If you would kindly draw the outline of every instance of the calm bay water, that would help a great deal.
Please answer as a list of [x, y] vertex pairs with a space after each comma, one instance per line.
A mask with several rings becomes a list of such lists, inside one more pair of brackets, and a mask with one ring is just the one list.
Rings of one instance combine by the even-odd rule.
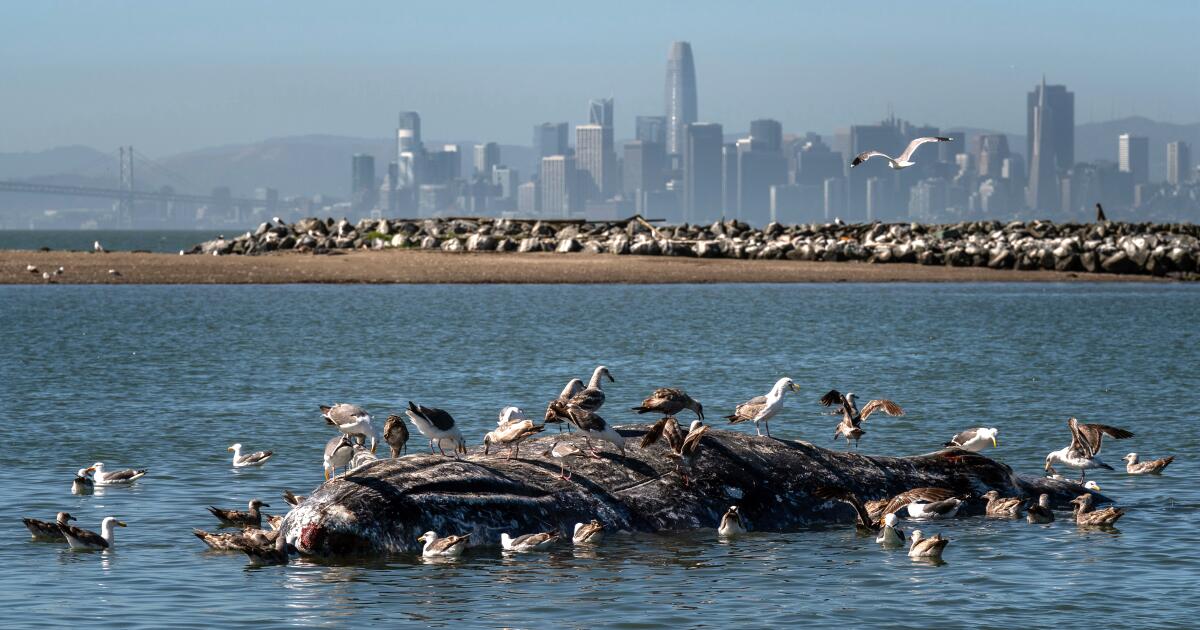
[[[36, 250], [46, 247], [55, 251], [72, 250], [92, 251], [94, 241], [99, 241], [108, 251], [122, 251], [145, 250], [153, 252], [174, 253], [218, 236], [220, 230], [0, 230], [0, 250]], [[225, 232], [230, 237], [245, 231]]]
[[[1021, 627], [1050, 623], [1059, 626], [1191, 626], [1199, 609], [1193, 600], [1200, 564], [1193, 531], [1200, 502], [1196, 471], [1200, 292], [1187, 285], [1019, 285], [565, 286], [0, 287], [0, 391], [9, 413], [0, 425], [0, 503], [8, 507], [0, 524], [0, 623], [111, 627], [208, 627], [231, 624], [360, 626], [382, 621], [434, 626], [615, 627], [784, 624]], [[1129, 512], [1115, 532], [1080, 531], [1065, 518], [1045, 526], [972, 517], [924, 527], [952, 538], [942, 567], [915, 563], [844, 526], [718, 542], [711, 531], [616, 537], [599, 549], [505, 558], [497, 548], [473, 550], [459, 562], [427, 564], [406, 555], [331, 565], [301, 560], [287, 567], [248, 568], [244, 556], [209, 552], [189, 531], [216, 525], [204, 506], [241, 506], [256, 496], [282, 511], [281, 489], [306, 492], [321, 482], [321, 449], [328, 434], [316, 406], [337, 401], [360, 402], [381, 419], [409, 399], [450, 409], [475, 445], [502, 406], [514, 403], [537, 413], [571, 376], [585, 378], [598, 362], [613, 371], [605, 417], [617, 424], [634, 420], [625, 410], [658, 385], [683, 385], [714, 419], [788, 374], [804, 389], [772, 425], [773, 434], [828, 445], [835, 419], [821, 415], [815, 399], [830, 387], [898, 401], [909, 415], [870, 421], [862, 451], [896, 455], [929, 452], [958, 430], [979, 425], [1000, 427], [1000, 448], [989, 453], [1025, 473], [1039, 473], [1045, 452], [1067, 445], [1066, 417], [1127, 427], [1136, 438], [1106, 444], [1104, 459], [1117, 467], [1126, 451], [1180, 457], [1161, 478], [1102, 471], [1093, 476]], [[20, 516], [50, 517], [68, 510], [90, 529], [108, 514], [128, 521], [111, 553], [72, 552], [62, 545], [29, 542]], [[96, 461], [151, 469], [139, 484], [77, 498], [68, 492], [74, 470]], [[231, 470], [225, 448], [234, 442], [278, 453], [262, 470]]]

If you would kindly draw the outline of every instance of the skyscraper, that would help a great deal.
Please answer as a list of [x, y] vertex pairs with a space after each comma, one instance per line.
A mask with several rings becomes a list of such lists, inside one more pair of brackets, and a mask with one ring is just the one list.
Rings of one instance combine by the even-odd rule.
[[494, 142], [489, 142], [485, 144], [476, 144], [474, 147], [474, 175], [488, 180], [492, 178], [492, 168], [500, 163], [500, 148], [498, 144]]
[[1127, 133], [1118, 136], [1119, 171], [1132, 174], [1134, 186], [1148, 182], [1149, 158], [1148, 140], [1146, 137], [1134, 136]]
[[396, 193], [396, 206], [398, 211], [409, 211], [415, 209], [417, 197], [417, 190], [421, 182], [424, 153], [421, 137], [421, 123], [419, 113], [412, 111], [400, 112], [398, 117], [397, 138], [397, 174], [392, 186]]
[[575, 158], [563, 155], [545, 156], [541, 162], [541, 211], [549, 216], [568, 217], [580, 208], [581, 204], [576, 184], [578, 179], [575, 166]]
[[377, 191], [375, 183], [375, 161], [373, 156], [359, 153], [352, 156], [352, 181], [351, 194], [353, 211], [357, 214], [364, 215], [370, 212], [375, 206]]
[[1000, 178], [1004, 160], [1008, 158], [1010, 153], [1006, 134], [981, 134], [978, 138], [978, 146], [977, 173], [980, 178]]
[[722, 147], [723, 127], [718, 123], [690, 123], [684, 128], [683, 141], [684, 221], [691, 223], [710, 223], [722, 215]]
[[1167, 183], [1177, 186], [1189, 181], [1191, 176], [1190, 146], [1185, 142], [1181, 141], [1175, 141], [1167, 144]]
[[611, 128], [614, 126], [614, 101], [612, 97], [607, 98], [591, 99], [589, 102], [589, 124], [604, 126]]
[[[896, 171], [891, 170], [885, 160], [869, 160], [847, 171], [845, 208], [840, 217], [849, 222], [868, 220], [868, 216], [881, 220], [891, 218], [890, 211]], [[908, 144], [900, 130], [901, 122], [892, 117], [875, 125], [855, 125], [850, 128], [849, 141], [850, 147], [849, 156], [857, 155], [866, 150], [878, 150], [890, 155], [897, 155]], [[878, 179], [871, 191], [872, 197], [868, 196], [868, 182], [872, 179]], [[907, 205], [907, 192], [903, 201]]]
[[532, 145], [537, 161], [536, 163], [540, 171], [541, 160], [546, 157], [557, 155], [566, 155], [569, 149], [568, 144], [568, 123], [564, 122], [558, 123], [545, 122], [533, 127], [533, 140]]
[[750, 136], [754, 139], [757, 150], [779, 153], [782, 149], [782, 126], [778, 121], [771, 119], [760, 119], [751, 121], [750, 126]]
[[638, 140], [624, 144], [623, 184], [622, 189], [628, 198], [633, 198], [640, 191], [653, 191], [662, 190], [664, 183], [665, 157], [663, 144], [655, 142]]
[[421, 122], [419, 113], [414, 111], [400, 112], [398, 119], [397, 141], [398, 139], [397, 154], [404, 151], [411, 151], [420, 148], [422, 143], [421, 132]]
[[687, 42], [679, 41], [672, 44], [669, 53], [667, 65], [665, 97], [667, 126], [666, 135], [666, 146], [668, 154], [679, 154], [683, 152], [687, 125], [696, 122], [698, 118], [696, 77], [691, 45]]
[[579, 174], [579, 191], [582, 197], [580, 201], [609, 199], [614, 193], [615, 173], [615, 155], [612, 143], [611, 128], [593, 124], [576, 126], [576, 163]]
[[1035, 131], [1035, 111], [1044, 92], [1046, 114], [1044, 122], [1043, 138], [1045, 146], [1043, 152], [1057, 173], [1061, 174], [1073, 166], [1075, 153], [1074, 144], [1074, 94], [1061, 85], [1046, 85], [1044, 76], [1042, 82], [1027, 94], [1027, 146], [1026, 157], [1032, 160]]
[[779, 150], [770, 150], [770, 140], [761, 141], [756, 137], [740, 139], [737, 144], [737, 194], [736, 217], [740, 220], [758, 226], [766, 225], [771, 219], [771, 202], [770, 191], [773, 186], [780, 186], [787, 183], [788, 175], [787, 170], [788, 162]]
[[657, 143], [665, 146], [666, 140], [666, 129], [667, 119], [663, 116], [636, 116], [636, 123], [635, 138], [640, 141]]

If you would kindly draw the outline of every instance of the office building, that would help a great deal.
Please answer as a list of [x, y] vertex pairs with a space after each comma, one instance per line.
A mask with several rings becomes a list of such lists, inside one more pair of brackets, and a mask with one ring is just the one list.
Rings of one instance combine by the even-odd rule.
[[757, 119], [750, 122], [750, 136], [754, 141], [757, 150], [778, 153], [782, 152], [783, 135], [781, 122], [771, 119]]
[[602, 126], [612, 128], [614, 127], [614, 99], [610, 97], [608, 98], [591, 99], [589, 102], [589, 124]]
[[981, 134], [978, 138], [978, 150], [976, 162], [977, 166], [977, 176], [983, 179], [990, 178], [1000, 178], [1002, 173], [1004, 160], [1009, 159], [1010, 151], [1006, 134]]
[[667, 119], [663, 116], [637, 116], [636, 121], [635, 136], [636, 140], [661, 144], [665, 147], [666, 139], [666, 129]]
[[582, 196], [581, 201], [608, 199], [615, 194], [616, 170], [615, 155], [612, 143], [611, 129], [598, 125], [581, 125], [576, 127], [576, 148], [575, 155], [579, 176], [579, 192]]
[[375, 179], [375, 161], [373, 156], [359, 153], [352, 156], [352, 177], [351, 188], [352, 210], [360, 216], [369, 213], [375, 206], [377, 198], [377, 191]]
[[794, 179], [795, 183], [801, 185], [812, 185], [821, 187], [827, 178], [836, 177], [843, 177], [846, 163], [841, 152], [832, 151], [830, 147], [824, 143], [819, 135], [811, 134], [801, 145], [795, 155], [796, 167]]
[[871, 177], [866, 180], [865, 197], [866, 222], [871, 222], [889, 216], [890, 207], [888, 203], [890, 195], [890, 180], [883, 177]]
[[519, 171], [505, 165], [497, 165], [493, 167], [491, 175], [491, 183], [497, 187], [497, 195], [502, 199], [515, 199], [518, 191], [519, 181]]
[[723, 144], [721, 150], [721, 215], [731, 217], [735, 216], [738, 202], [737, 174], [738, 166], [738, 149], [736, 144]]
[[494, 142], [490, 142], [483, 144], [476, 144], [474, 147], [474, 176], [481, 179], [490, 180], [493, 168], [500, 163], [500, 146]]
[[1147, 183], [1149, 179], [1149, 154], [1148, 141], [1147, 137], [1134, 136], [1126, 132], [1118, 137], [1118, 162], [1120, 171], [1131, 174], [1134, 185]]
[[683, 166], [683, 206], [684, 220], [689, 223], [711, 223], [722, 215], [722, 163], [723, 127], [718, 123], [690, 123], [685, 127], [682, 158]]
[[679, 41], [672, 44], [669, 53], [667, 66], [665, 94], [667, 128], [666, 133], [666, 145], [668, 154], [679, 154], [683, 152], [686, 139], [687, 126], [698, 121], [696, 76], [691, 46], [688, 42]]
[[824, 217], [827, 222], [845, 215], [846, 202], [845, 181], [844, 177], [831, 177], [826, 179], [823, 183]]
[[518, 186], [517, 195], [517, 212], [524, 217], [529, 217], [539, 215], [541, 210], [540, 197], [537, 183], [530, 181], [522, 184]]
[[536, 159], [540, 162], [542, 158], [555, 155], [567, 155], [569, 150], [568, 143], [568, 123], [564, 122], [558, 123], [552, 123], [546, 122], [533, 127], [533, 140], [532, 144]]
[[1034, 151], [1035, 125], [1038, 121], [1036, 113], [1039, 106], [1045, 109], [1043, 120], [1043, 151], [1045, 159], [1053, 165], [1057, 173], [1063, 173], [1074, 165], [1075, 159], [1074, 137], [1075, 129], [1075, 121], [1074, 94], [1061, 85], [1046, 85], [1044, 76], [1042, 82], [1027, 94], [1027, 113], [1026, 156], [1031, 159]]
[[540, 186], [541, 198], [541, 212], [547, 216], [567, 218], [582, 207], [577, 184], [576, 161], [574, 157], [561, 155], [542, 157]]
[[665, 182], [665, 147], [662, 143], [639, 140], [624, 144], [623, 179], [622, 190], [627, 197], [634, 198], [638, 191], [655, 191], [663, 189]]
[[447, 184], [461, 177], [461, 156], [458, 145], [446, 144], [440, 150], [430, 151], [425, 153], [419, 182], [431, 184]]
[[[887, 218], [887, 214], [878, 214], [890, 200], [890, 186], [886, 190], [882, 181], [891, 182], [896, 172], [890, 169], [887, 160], [873, 159], [847, 169], [846, 209], [840, 218], [848, 222]], [[855, 125], [850, 128], [848, 155], [854, 156], [868, 150], [878, 150], [893, 156], [903, 151], [908, 142], [901, 130], [902, 121], [890, 118], [876, 125]], [[868, 201], [867, 182], [873, 178], [883, 180], [876, 184], [873, 204]]]
[[770, 189], [770, 221], [785, 224], [814, 223], [825, 223], [823, 191], [823, 185], [792, 184], [790, 185], [773, 185]]
[[739, 220], [758, 226], [766, 225], [771, 219], [771, 187], [787, 184], [788, 176], [787, 168], [788, 162], [779, 150], [772, 150], [770, 142], [763, 142], [756, 138], [745, 138], [737, 142], [737, 195], [736, 216]]
[[1178, 186], [1188, 182], [1191, 177], [1191, 170], [1190, 147], [1185, 141], [1175, 141], [1167, 144], [1167, 180], [1170, 184]]
[[915, 221], [934, 222], [948, 205], [948, 183], [942, 178], [929, 178], [920, 181], [910, 189], [910, 195], [908, 207], [908, 217]]

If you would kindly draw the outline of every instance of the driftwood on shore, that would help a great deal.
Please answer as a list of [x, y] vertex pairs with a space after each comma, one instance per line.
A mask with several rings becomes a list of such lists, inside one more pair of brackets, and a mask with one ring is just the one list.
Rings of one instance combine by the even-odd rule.
[[[846, 505], [814, 496], [819, 488], [835, 486], [851, 489], [864, 501], [889, 497], [915, 487], [939, 486], [976, 498], [994, 488], [1004, 496], [1036, 497], [1047, 493], [1055, 506], [1065, 509], [1072, 498], [1087, 492], [1076, 482], [1015, 474], [1010, 467], [979, 454], [953, 448], [915, 457], [883, 457], [821, 448], [802, 441], [787, 441], [716, 429], [705, 435], [687, 486], [683, 484], [665, 443], [637, 449], [633, 441], [645, 434], [647, 426], [620, 427], [627, 441], [626, 457], [606, 445], [601, 459], [578, 458], [570, 480], [561, 479], [559, 463], [544, 454], [556, 438], [583, 446], [579, 434], [541, 437], [523, 444], [520, 457], [484, 456], [480, 448], [462, 459], [424, 454], [373, 461], [321, 486], [286, 516], [280, 528], [301, 553], [320, 555], [409, 552], [417, 549], [416, 537], [431, 529], [443, 535], [470, 533], [472, 546], [498, 545], [500, 533], [518, 534], [555, 529], [569, 533], [576, 522], [601, 521], [610, 531], [655, 532], [715, 528], [728, 507], [736, 503], [755, 531], [791, 531], [827, 523], [853, 523], [854, 511]], [[982, 513], [983, 502], [975, 498], [963, 512]]]
[[769, 225], [760, 230], [738, 221], [716, 222], [710, 225], [655, 226], [639, 216], [622, 220], [606, 221], [469, 218], [421, 219], [365, 219], [354, 225], [346, 220], [308, 218], [289, 225], [263, 223], [255, 230], [230, 239], [219, 238], [196, 245], [187, 253], [225, 255], [256, 254], [282, 250], [323, 253], [341, 249], [410, 248], [451, 252], [542, 252], [716, 258], [919, 264], [1026, 270], [1043, 269], [1072, 272], [1193, 276], [1200, 272], [1200, 226], [1193, 224], [1162, 224], [1105, 222], [1089, 224], [1058, 224], [1042, 221], [1004, 223], [984, 221], [939, 225], [904, 223]]

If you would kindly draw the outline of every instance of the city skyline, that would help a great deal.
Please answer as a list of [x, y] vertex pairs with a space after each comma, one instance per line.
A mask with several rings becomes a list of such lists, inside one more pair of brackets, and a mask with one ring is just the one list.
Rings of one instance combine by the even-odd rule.
[[[479, 4], [465, 16], [446, 8], [417, 6], [403, 17], [421, 23], [402, 38], [379, 37], [398, 18], [395, 6], [365, 3], [352, 13], [299, 3], [308, 10], [285, 16], [264, 2], [230, 5], [230, 20], [208, 7], [48, 2], [14, 7], [0, 32], [0, 55], [23, 60], [0, 68], [0, 80], [21, 97], [0, 105], [7, 126], [0, 152], [31, 151], [73, 144], [104, 147], [132, 144], [153, 156], [272, 137], [320, 133], [368, 137], [403, 109], [432, 112], [424, 136], [523, 144], [531, 120], [586, 121], [578, 104], [603, 94], [617, 99], [616, 139], [634, 138], [634, 115], [663, 112], [662, 52], [672, 39], [692, 41], [700, 79], [699, 121], [721, 123], [770, 117], [792, 130], [831, 130], [858, 120], [878, 120], [894, 109], [917, 121], [1019, 133], [1021, 112], [993, 106], [1045, 72], [1077, 93], [1076, 121], [1086, 122], [1139, 114], [1159, 120], [1191, 124], [1200, 90], [1184, 55], [1171, 54], [1174, 43], [1200, 15], [1200, 6], [1184, 3], [1158, 5], [1152, 13], [1113, 3], [1086, 16], [1064, 6], [1042, 7], [1040, 20], [1029, 19], [1021, 7], [962, 8], [946, 2], [913, 6], [866, 2], [847, 8], [769, 4], [758, 9], [773, 19], [756, 20], [757, 29], [737, 29], [746, 12], [717, 4], [698, 11], [615, 2], [609, 12], [583, 25], [568, 25], [539, 16], [536, 3], [506, 14]], [[1120, 50], [1097, 44], [1094, 31], [1133, 31]], [[981, 45], [975, 32], [984, 24], [992, 32], [1022, 32], [1019, 44], [1002, 37]], [[895, 57], [874, 41], [903, 43], [906, 55]], [[434, 37], [436, 26], [452, 24], [456, 38]], [[1131, 24], [1153, 25], [1150, 35], [1136, 33]], [[78, 94], [87, 94], [86, 116], [78, 110]], [[1048, 28], [1065, 20], [1087, 28]], [[918, 23], [928, 35], [905, 38]], [[804, 38], [784, 34], [803, 26]], [[889, 19], [859, 20], [864, 12]], [[618, 19], [634, 12], [646, 20]]]

